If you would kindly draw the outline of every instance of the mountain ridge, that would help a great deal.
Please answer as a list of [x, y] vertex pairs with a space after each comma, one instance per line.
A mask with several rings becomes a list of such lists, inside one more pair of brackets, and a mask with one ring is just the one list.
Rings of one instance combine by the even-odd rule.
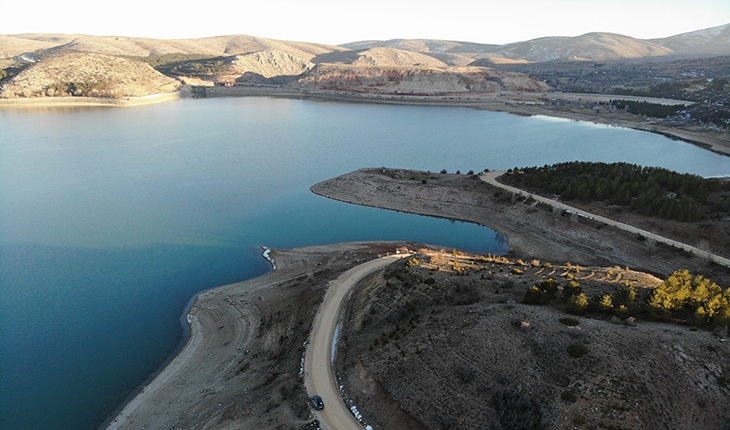
[[[94, 95], [119, 97], [147, 95], [178, 87], [163, 79], [173, 79], [188, 84], [211, 85], [215, 82], [252, 84], [289, 85], [310, 87], [318, 79], [311, 74], [313, 70], [326, 70], [333, 87], [365, 92], [392, 91], [429, 94], [455, 89], [486, 93], [514, 88], [523, 91], [543, 91], [549, 88], [542, 80], [524, 75], [521, 71], [495, 70], [495, 65], [564, 62], [596, 63], [638, 60], [660, 61], [694, 57], [730, 55], [730, 24], [659, 39], [643, 40], [612, 33], [594, 32], [575, 37], [545, 37], [503, 45], [428, 39], [395, 39], [384, 41], [360, 41], [338, 46], [297, 41], [287, 41], [247, 35], [216, 36], [196, 39], [159, 39], [136, 37], [32, 33], [0, 36], [0, 95], [6, 98], [87, 95], [89, 88], [103, 88]], [[125, 77], [140, 73], [144, 82], [167, 82], [159, 85], [146, 84], [137, 87]], [[92, 57], [95, 71], [87, 70], [78, 60], [80, 53]], [[56, 73], [56, 80], [44, 64], [51, 60], [55, 71], [76, 67], [76, 73]], [[478, 72], [464, 67], [480, 67]], [[413, 72], [404, 72], [403, 68], [413, 68]], [[113, 58], [123, 58], [128, 61], [118, 61]], [[376, 73], [372, 68], [383, 69]]]
[[[628, 58], [665, 57], [669, 59], [724, 55], [730, 55], [730, 23], [723, 25], [679, 34], [665, 38], [641, 39], [615, 33], [603, 32], [591, 32], [578, 36], [549, 36], [501, 45], [463, 41], [431, 39], [401, 39], [354, 41], [340, 45], [331, 45], [298, 41], [290, 41], [266, 38], [241, 34], [216, 36], [193, 39], [159, 39], [139, 37], [109, 36], [97, 36], [77, 34], [35, 33], [0, 35], [0, 60], [41, 50], [79, 51], [111, 55], [129, 55], [200, 54], [226, 56], [247, 54], [255, 52], [277, 50], [310, 61], [318, 55], [334, 52], [361, 51], [376, 48], [392, 48], [420, 53], [435, 57], [440, 55], [467, 56], [473, 60], [487, 58], [535, 61], [550, 61], [565, 58], [566, 54], [589, 61], [616, 60]], [[537, 50], [557, 52], [543, 56], [527, 55]]]

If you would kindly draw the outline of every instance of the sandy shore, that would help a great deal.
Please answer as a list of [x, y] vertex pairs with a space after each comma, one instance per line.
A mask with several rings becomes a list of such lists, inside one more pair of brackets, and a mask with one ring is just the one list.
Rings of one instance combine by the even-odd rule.
[[190, 329], [190, 336], [185, 346], [163, 370], [113, 417], [103, 424], [102, 428], [116, 429], [167, 428], [201, 429], [220, 428], [255, 428], [264, 429], [301, 427], [313, 419], [304, 387], [302, 364], [305, 343], [316, 312], [330, 282], [353, 267], [387, 253], [404, 244], [394, 243], [348, 243], [269, 252], [277, 269], [262, 277], [205, 291], [196, 298], [190, 309], [187, 319]]
[[54, 97], [32, 98], [20, 98], [8, 99], [0, 98], [0, 110], [23, 109], [71, 108], [88, 107], [128, 107], [152, 104], [179, 99], [181, 95], [180, 91], [175, 93], [156, 94], [138, 97], [126, 97], [118, 99], [93, 97]]

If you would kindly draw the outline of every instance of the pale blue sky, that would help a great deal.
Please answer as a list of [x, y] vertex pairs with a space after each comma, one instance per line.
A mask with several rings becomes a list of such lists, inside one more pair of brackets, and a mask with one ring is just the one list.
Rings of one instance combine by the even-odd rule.
[[236, 34], [245, 34], [278, 39], [337, 44], [361, 40], [403, 38], [429, 38], [501, 44], [546, 36], [575, 36], [594, 31], [613, 32], [644, 39], [663, 37], [730, 23], [730, 0], [466, 0], [430, 1], [377, 0], [357, 2], [326, 0], [297, 1], [293, 0], [227, 0], [193, 3], [164, 0], [128, 0], [116, 2], [100, 2], [96, 0], [6, 0], [2, 6], [3, 13], [0, 34], [50, 32], [166, 38], [181, 38]]

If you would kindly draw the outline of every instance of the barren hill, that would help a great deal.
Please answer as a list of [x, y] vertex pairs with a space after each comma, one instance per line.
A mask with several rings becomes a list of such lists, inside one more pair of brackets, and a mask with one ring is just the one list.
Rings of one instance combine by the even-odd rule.
[[262, 76], [269, 78], [276, 76], [292, 76], [299, 75], [311, 69], [314, 65], [313, 63], [280, 51], [272, 50], [274, 51], [263, 51], [240, 55], [231, 58], [229, 72], [237, 77], [242, 75], [247, 72], [255, 73]]
[[668, 59], [730, 55], [730, 24], [660, 39], [643, 40], [623, 35], [608, 33], [590, 33], [575, 37], [546, 37], [503, 45], [493, 45], [468, 42], [421, 39], [396, 39], [384, 41], [373, 40], [348, 43], [342, 46], [352, 49], [366, 49], [374, 47], [387, 47], [419, 52], [439, 59], [451, 65], [465, 65], [465, 58], [476, 59], [489, 59], [495, 62], [502, 62], [506, 60], [519, 61], [542, 62], [559, 60], [564, 61], [614, 61], [639, 58]]
[[666, 38], [649, 40], [653, 43], [667, 48], [684, 57], [704, 57], [730, 55], [730, 24], [725, 25], [682, 34]]
[[0, 36], [0, 53], [5, 52], [5, 58], [39, 50], [46, 51], [41, 53], [56, 55], [72, 52], [86, 52], [113, 55], [146, 57], [151, 55], [182, 54], [197, 54], [213, 56], [231, 56], [271, 50], [281, 51], [293, 56], [308, 60], [319, 54], [346, 49], [340, 47], [311, 43], [282, 41], [245, 35], [220, 36], [196, 39], [158, 39], [131, 37], [108, 36], [68, 35], [25, 34], [19, 35]]
[[[656, 40], [642, 40], [611, 33], [591, 33], [576, 37], [548, 37], [504, 45], [425, 39], [403, 39], [355, 42], [341, 46], [269, 39], [245, 35], [220, 36], [197, 39], [181, 39], [167, 40], [133, 37], [43, 34], [0, 35], [0, 90], [5, 97], [22, 96], [38, 97], [58, 90], [62, 93], [79, 93], [78, 88], [63, 88], [62, 82], [78, 84], [85, 88], [90, 78], [96, 90], [93, 95], [129, 95], [165, 91], [177, 87], [169, 81], [158, 81], [161, 75], [136, 63], [123, 63], [119, 58], [131, 58], [145, 61], [163, 74], [188, 82], [212, 85], [214, 80], [249, 84], [295, 85], [299, 87], [369, 93], [427, 95], [454, 93], [509, 91], [544, 91], [549, 89], [544, 77], [531, 78], [514, 70], [497, 71], [489, 68], [499, 63], [603, 62], [633, 59], [665, 59], [730, 54], [730, 24], [718, 27]], [[88, 65], [78, 61], [78, 53], [93, 54]], [[76, 70], [61, 71], [64, 64]], [[55, 79], [49, 71], [58, 72]], [[104, 77], [100, 70], [110, 71]], [[125, 73], [114, 72], [125, 68]]]
[[341, 46], [356, 50], [364, 50], [374, 48], [391, 48], [421, 53], [437, 59], [451, 66], [464, 66], [470, 63], [474, 60], [474, 56], [480, 54], [497, 50], [500, 45], [494, 45], [464, 42], [422, 39], [395, 39], [384, 41], [365, 41], [349, 43]]
[[318, 63], [341, 64], [360, 66], [395, 67], [406, 67], [410, 66], [419, 67], [443, 67], [447, 65], [439, 60], [431, 56], [417, 52], [395, 48], [377, 47], [373, 47], [364, 50], [344, 51], [338, 51], [316, 57], [314, 61]]
[[53, 57], [34, 65], [23, 71], [2, 88], [1, 97], [11, 98], [20, 97], [81, 95], [113, 97], [142, 96], [175, 91], [179, 85], [176, 81], [161, 74], [145, 63], [107, 55], [83, 53], [75, 53], [57, 57]]
[[660, 44], [611, 33], [590, 33], [576, 37], [547, 37], [504, 45], [490, 45], [461, 42], [429, 40], [404, 40], [357, 42], [344, 46], [351, 47], [358, 46], [362, 49], [378, 46], [404, 49], [422, 53], [449, 61], [463, 61], [466, 57], [473, 60], [489, 59], [493, 61], [508, 60], [517, 60], [535, 62], [542, 62], [558, 60], [583, 61], [600, 61], [667, 56], [674, 55], [675, 51]]
[[367, 93], [429, 95], [451, 93], [480, 93], [504, 90], [513, 91], [546, 91], [549, 87], [545, 84], [520, 73], [502, 72], [476, 67], [378, 67], [347, 65], [319, 64], [296, 84], [308, 88], [324, 90]]
[[[590, 33], [577, 37], [548, 37], [503, 46], [491, 54], [484, 55], [514, 59], [522, 59], [535, 62], [542, 62], [558, 60], [574, 60], [600, 61], [665, 56], [673, 55], [674, 51], [667, 48], [653, 43], [616, 34], [606, 33]], [[479, 58], [486, 58], [480, 54]]]
[[[663, 428], [696, 428], [725, 430], [730, 416], [726, 407], [730, 391], [727, 384], [728, 366], [724, 358], [730, 351], [727, 342], [708, 331], [644, 320], [622, 319], [604, 314], [576, 317], [564, 312], [560, 297], [571, 282], [591, 297], [603, 294], [613, 294], [630, 285], [644, 297], [661, 281], [648, 274], [618, 268], [584, 267], [496, 257], [469, 256], [455, 251], [422, 249], [414, 258], [393, 263], [384, 273], [355, 290], [343, 328], [338, 366], [342, 371], [346, 395], [375, 429], [539, 429], [610, 428], [616, 429]], [[522, 304], [527, 289], [545, 282], [559, 285], [554, 305], [544, 306]]]

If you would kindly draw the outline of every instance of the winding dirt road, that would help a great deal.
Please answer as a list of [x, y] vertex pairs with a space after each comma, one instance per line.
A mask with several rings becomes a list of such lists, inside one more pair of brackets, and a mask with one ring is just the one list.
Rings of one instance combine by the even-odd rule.
[[342, 400], [334, 372], [332, 357], [333, 342], [341, 311], [346, 298], [351, 289], [364, 277], [407, 255], [407, 254], [383, 257], [364, 263], [349, 270], [341, 275], [331, 283], [313, 323], [313, 327], [306, 350], [304, 372], [305, 385], [310, 396], [319, 395], [323, 400], [325, 407], [322, 411], [313, 411], [323, 429], [336, 430], [362, 430], [363, 426], [353, 415]]
[[729, 268], [730, 266], [730, 259], [706, 251], [653, 233], [648, 231], [585, 211], [545, 197], [498, 182], [496, 178], [504, 174], [504, 171], [493, 171], [481, 175], [480, 179], [496, 187], [515, 193], [522, 195], [529, 196], [538, 201], [549, 205], [587, 218], [596, 220], [634, 234], [639, 234], [643, 236], [688, 252]]

